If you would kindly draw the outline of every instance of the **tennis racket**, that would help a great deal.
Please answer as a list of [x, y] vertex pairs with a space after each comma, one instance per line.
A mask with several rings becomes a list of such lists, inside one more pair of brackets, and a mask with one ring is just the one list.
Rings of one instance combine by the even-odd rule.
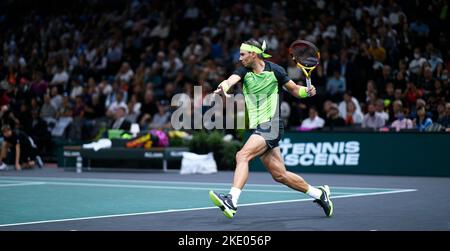
[[307, 87], [310, 88], [311, 84], [311, 73], [316, 67], [320, 61], [320, 53], [317, 47], [313, 43], [303, 40], [296, 40], [290, 45], [289, 49], [289, 53], [291, 57], [296, 64], [296, 66], [302, 70], [305, 75]]

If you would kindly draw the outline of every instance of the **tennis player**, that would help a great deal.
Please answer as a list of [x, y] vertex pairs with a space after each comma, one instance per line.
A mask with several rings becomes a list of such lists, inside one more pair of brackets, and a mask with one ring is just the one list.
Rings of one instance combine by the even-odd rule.
[[243, 66], [237, 69], [230, 77], [219, 84], [215, 94], [226, 94], [228, 90], [242, 79], [243, 83], [243, 92], [249, 119], [249, 126], [252, 130], [252, 134], [243, 147], [236, 155], [236, 166], [233, 183], [229, 194], [223, 194], [213, 191], [209, 192], [211, 201], [222, 210], [226, 217], [233, 218], [236, 212], [240, 195], [247, 181], [249, 173], [249, 161], [259, 156], [263, 164], [271, 174], [274, 180], [296, 190], [306, 194], [315, 199], [314, 202], [320, 205], [329, 218], [333, 213], [333, 204], [330, 198], [330, 190], [327, 185], [316, 187], [311, 186], [300, 176], [286, 170], [279, 146], [279, 142], [283, 133], [283, 124], [279, 117], [279, 93], [283, 87], [292, 95], [299, 98], [307, 98], [315, 95], [316, 91], [313, 85], [309, 88], [297, 85], [288, 76], [285, 70], [281, 66], [263, 59], [272, 57], [264, 52], [266, 46], [265, 42], [261, 43], [252, 39], [241, 44], [240, 51], [240, 60]]

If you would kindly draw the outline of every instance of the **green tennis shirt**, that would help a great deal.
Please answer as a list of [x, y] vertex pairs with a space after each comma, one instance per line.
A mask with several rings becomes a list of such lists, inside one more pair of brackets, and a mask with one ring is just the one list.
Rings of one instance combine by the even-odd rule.
[[243, 81], [243, 94], [245, 98], [246, 107], [249, 119], [249, 124], [250, 128], [255, 128], [260, 124], [271, 120], [279, 114], [279, 93], [283, 85], [290, 81], [290, 80], [284, 68], [274, 63], [265, 60], [265, 65], [264, 70], [260, 73], [254, 73], [251, 68], [239, 67], [233, 74], [239, 75]]

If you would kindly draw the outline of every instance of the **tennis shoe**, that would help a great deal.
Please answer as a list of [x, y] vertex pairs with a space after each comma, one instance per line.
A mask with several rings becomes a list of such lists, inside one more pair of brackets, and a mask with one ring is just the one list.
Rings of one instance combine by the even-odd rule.
[[331, 217], [333, 214], [333, 204], [330, 198], [330, 190], [328, 185], [323, 185], [325, 186], [319, 186], [318, 189], [320, 189], [322, 192], [320, 199], [317, 199], [312, 202], [316, 203], [322, 207], [327, 217]]
[[210, 190], [209, 195], [211, 200], [214, 204], [216, 206], [220, 208], [223, 212], [226, 217], [230, 219], [233, 218], [236, 213], [237, 209], [237, 208], [233, 203], [231, 194], [224, 195]]

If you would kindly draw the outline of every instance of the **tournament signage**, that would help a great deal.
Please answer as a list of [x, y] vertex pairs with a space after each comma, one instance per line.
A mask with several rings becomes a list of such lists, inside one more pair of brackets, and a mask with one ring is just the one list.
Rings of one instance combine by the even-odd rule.
[[[286, 168], [292, 172], [363, 174], [398, 175], [425, 176], [439, 176], [450, 177], [450, 170], [448, 162], [448, 149], [450, 149], [450, 133], [426, 133], [368, 132], [286, 132], [280, 142], [280, 150], [284, 160]], [[260, 160], [256, 159], [249, 164], [251, 169], [257, 171], [266, 171]]]
[[331, 166], [335, 165], [340, 166], [344, 166], [348, 165], [355, 166], [359, 164], [359, 158], [360, 144], [358, 141], [324, 142], [293, 143], [292, 144], [290, 138], [286, 138], [280, 142], [280, 149], [285, 161], [285, 166], [295, 166], [299, 165], [304, 166]]

